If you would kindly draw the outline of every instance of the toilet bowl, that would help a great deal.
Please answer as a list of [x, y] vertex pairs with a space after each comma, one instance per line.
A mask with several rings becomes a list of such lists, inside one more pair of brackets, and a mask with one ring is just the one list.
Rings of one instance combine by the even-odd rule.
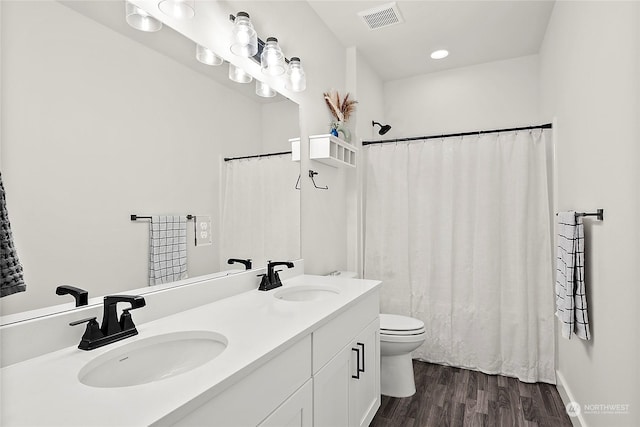
[[417, 319], [405, 316], [389, 314], [380, 314], [380, 347], [381, 381], [381, 394], [392, 397], [406, 397], [411, 396], [416, 392], [411, 352], [423, 344], [425, 337], [424, 323]]

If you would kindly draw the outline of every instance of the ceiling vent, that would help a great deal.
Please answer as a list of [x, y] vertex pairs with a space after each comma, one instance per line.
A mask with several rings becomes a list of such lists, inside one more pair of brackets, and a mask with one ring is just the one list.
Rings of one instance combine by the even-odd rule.
[[358, 14], [364, 21], [370, 30], [378, 29], [390, 26], [404, 22], [399, 10], [395, 2], [393, 2], [360, 12]]

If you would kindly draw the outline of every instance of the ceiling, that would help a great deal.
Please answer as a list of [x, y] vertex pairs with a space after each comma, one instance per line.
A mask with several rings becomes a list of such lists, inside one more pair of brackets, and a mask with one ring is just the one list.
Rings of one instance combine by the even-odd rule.
[[[270, 9], [281, 19], [266, 19], [259, 23], [260, 35], [274, 32], [273, 26], [287, 24], [281, 10], [286, 10], [294, 16], [287, 18], [305, 21], [300, 25], [310, 25], [316, 14], [346, 48], [355, 46], [380, 77], [384, 81], [533, 54], [539, 51], [554, 4], [553, 0], [512, 0], [496, 1], [474, 0], [402, 0], [396, 2], [404, 23], [370, 31], [357, 13], [390, 2], [351, 0], [346, 1], [324, 0], [306, 1], [311, 8], [308, 15], [298, 16], [305, 1], [297, 0], [293, 2], [229, 0], [221, 3], [230, 4], [231, 11], [246, 6], [259, 11], [255, 16], [267, 16]], [[123, 16], [124, 0], [85, 1], [59, 0], [63, 4], [90, 18], [162, 53], [258, 102], [281, 102], [284, 97], [261, 98], [254, 95], [254, 84], [242, 85], [231, 82], [227, 76], [227, 66], [213, 67], [203, 65], [194, 60], [195, 44], [167, 26], [157, 33], [145, 33], [133, 29], [126, 24]], [[433, 50], [447, 48], [451, 53], [445, 60], [433, 60], [428, 56]]]
[[[503, 1], [458, 1], [406, 0], [395, 2], [405, 22], [371, 31], [357, 13], [375, 7], [391, 3], [384, 1], [308, 1], [310, 5], [346, 48], [355, 46], [384, 82], [417, 75], [538, 53], [555, 1], [546, 0], [524, 1], [519, 0]], [[429, 53], [438, 49], [448, 49], [451, 55], [441, 60], [432, 60]]]

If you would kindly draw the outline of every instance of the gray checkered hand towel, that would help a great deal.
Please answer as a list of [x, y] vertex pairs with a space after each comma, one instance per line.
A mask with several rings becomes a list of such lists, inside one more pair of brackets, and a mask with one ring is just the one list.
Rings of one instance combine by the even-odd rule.
[[556, 300], [557, 310], [555, 314], [560, 319], [562, 336], [569, 339], [575, 334], [579, 338], [586, 340], [590, 339], [586, 294], [584, 278], [584, 228], [581, 217], [576, 215], [574, 211], [557, 213], [557, 241]]
[[187, 278], [187, 253], [186, 246], [187, 220], [186, 216], [152, 216], [150, 225], [149, 274], [149, 286], [166, 283]]

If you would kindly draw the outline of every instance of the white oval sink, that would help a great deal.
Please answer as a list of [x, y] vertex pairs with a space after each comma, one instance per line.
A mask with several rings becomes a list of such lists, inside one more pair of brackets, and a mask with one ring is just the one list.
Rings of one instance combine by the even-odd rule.
[[205, 331], [188, 331], [164, 334], [138, 340], [117, 348], [97, 357], [83, 367], [78, 374], [79, 381], [87, 386], [106, 388], [125, 387], [149, 383], [182, 374], [200, 366], [212, 360], [223, 352], [227, 346], [228, 342], [224, 336], [213, 332]]
[[302, 286], [294, 286], [278, 290], [274, 295], [275, 298], [288, 301], [294, 301], [298, 302], [303, 301], [317, 301], [326, 299], [334, 296], [340, 293], [340, 289], [331, 286], [311, 285], [306, 285]]

